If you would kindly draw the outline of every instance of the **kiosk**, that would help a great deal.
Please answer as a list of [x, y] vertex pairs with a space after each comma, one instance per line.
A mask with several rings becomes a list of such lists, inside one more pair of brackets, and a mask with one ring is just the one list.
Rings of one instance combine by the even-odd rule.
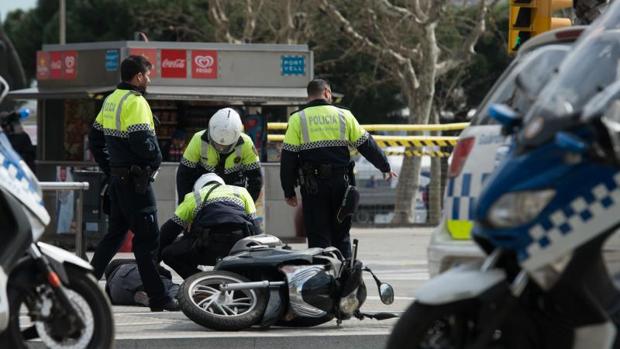
[[[151, 80], [146, 96], [159, 123], [156, 130], [164, 160], [155, 184], [160, 225], [172, 215], [176, 206], [175, 173], [184, 147], [195, 132], [207, 127], [210, 116], [219, 108], [231, 106], [240, 110], [246, 131], [253, 139], [263, 161], [279, 161], [278, 144], [267, 145], [267, 121], [285, 121], [292, 108], [306, 101], [306, 86], [313, 76], [313, 55], [306, 45], [240, 44], [122, 41], [114, 42], [79, 43], [62, 45], [44, 45], [42, 50], [37, 52], [37, 87], [13, 91], [9, 95], [14, 99], [37, 99], [37, 150], [36, 173], [41, 181], [90, 181], [91, 187], [84, 200], [85, 231], [94, 237], [105, 232], [105, 218], [99, 209], [100, 174], [89, 153], [87, 135], [104, 98], [113, 90], [120, 80], [120, 62], [129, 55], [144, 55], [153, 65]], [[53, 218], [47, 232], [47, 240], [56, 238], [56, 233], [72, 232], [71, 220], [65, 217], [71, 210], [64, 207], [63, 200], [53, 193], [45, 193], [45, 204]], [[277, 198], [261, 198], [272, 201]]]

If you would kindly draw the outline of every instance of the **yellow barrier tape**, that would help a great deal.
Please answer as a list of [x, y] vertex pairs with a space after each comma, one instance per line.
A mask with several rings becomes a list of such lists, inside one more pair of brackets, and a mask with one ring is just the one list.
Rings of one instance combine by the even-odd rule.
[[420, 157], [424, 156], [437, 157], [445, 158], [443, 157], [448, 157], [452, 154], [450, 152], [432, 151], [419, 151], [415, 150], [417, 151], [385, 151], [385, 154], [389, 156], [391, 155], [394, 156], [401, 156], [403, 155], [407, 157]]
[[[462, 130], [469, 126], [469, 123], [452, 123], [448, 124], [429, 124], [425, 125], [421, 124], [382, 124], [362, 125], [363, 128], [368, 131], [439, 131]], [[287, 126], [287, 123], [281, 122], [270, 122], [267, 126], [267, 130], [286, 130]]]
[[[379, 135], [373, 137], [378, 144], [383, 147], [394, 146], [452, 146], [457, 144], [458, 137], [440, 136], [383, 136]], [[268, 134], [268, 141], [273, 142], [282, 142], [284, 139], [284, 135], [278, 135]]]
[[452, 146], [457, 144], [458, 137], [441, 136], [372, 136], [381, 147], [398, 146], [414, 146], [418, 147], [423, 146]]
[[[450, 156], [451, 154], [450, 152], [434, 151], [415, 150], [413, 151], [388, 151], [383, 152], [388, 156], [394, 156], [417, 157], [421, 157], [425, 156], [445, 158]], [[352, 151], [351, 155], [356, 155], [360, 154], [356, 151]]]

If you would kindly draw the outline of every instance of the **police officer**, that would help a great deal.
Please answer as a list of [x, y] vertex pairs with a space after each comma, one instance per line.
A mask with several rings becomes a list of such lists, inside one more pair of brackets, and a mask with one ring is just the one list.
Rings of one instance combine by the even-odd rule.
[[[227, 255], [235, 242], [246, 236], [260, 234], [260, 229], [255, 219], [256, 210], [253, 199], [245, 188], [225, 184], [223, 179], [213, 173], [206, 173], [196, 181], [193, 192], [186, 195], [183, 201], [175, 211], [175, 215], [161, 227], [161, 257], [166, 264], [172, 268], [182, 277], [186, 278], [199, 271], [196, 267], [200, 265], [214, 265], [217, 259]], [[185, 230], [186, 232], [181, 239], [174, 241], [179, 234]]]
[[392, 171], [385, 155], [370, 135], [362, 128], [349, 110], [331, 106], [332, 98], [330, 85], [323, 79], [314, 79], [307, 86], [309, 104], [291, 115], [285, 136], [281, 158], [281, 182], [287, 204], [295, 208], [298, 204], [294, 189], [297, 181], [301, 184], [303, 218], [309, 247], [323, 247], [333, 246], [339, 249], [347, 259], [351, 254], [351, 247], [349, 235], [351, 224], [351, 215], [341, 221], [336, 217], [349, 184], [353, 183], [352, 168], [348, 146], [355, 148], [384, 174], [385, 180], [397, 176]]
[[106, 98], [100, 111], [95, 120], [89, 136], [90, 149], [103, 172], [109, 177], [110, 211], [108, 232], [99, 243], [91, 262], [96, 279], [101, 278], [107, 265], [120, 247], [129, 228], [133, 233], [133, 250], [145, 290], [150, 299], [151, 311], [178, 310], [177, 301], [167, 295], [155, 265], [159, 244], [159, 232], [156, 215], [156, 200], [150, 183], [161, 162], [162, 158], [155, 133], [153, 116], [148, 103], [143, 95], [149, 82], [151, 63], [142, 56], [130, 56], [121, 63], [121, 82], [115, 91]]
[[223, 108], [216, 112], [209, 121], [208, 130], [200, 131], [194, 134], [183, 155], [177, 173], [177, 190], [179, 203], [184, 200], [185, 195], [191, 191], [195, 181], [204, 173], [213, 172], [219, 175], [227, 184], [246, 187], [253, 200], [257, 199], [260, 193], [262, 185], [262, 178], [258, 154], [250, 137], [242, 132], [243, 126], [239, 115], [233, 108]]

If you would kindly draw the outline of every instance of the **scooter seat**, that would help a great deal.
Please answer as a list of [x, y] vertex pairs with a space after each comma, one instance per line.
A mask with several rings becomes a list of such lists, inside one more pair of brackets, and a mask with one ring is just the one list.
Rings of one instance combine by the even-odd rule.
[[215, 266], [215, 270], [228, 270], [233, 271], [238, 268], [249, 268], [272, 267], [288, 262], [295, 261], [309, 264], [313, 263], [313, 258], [323, 253], [324, 249], [320, 248], [311, 248], [303, 250], [290, 250], [279, 248], [272, 248], [261, 246], [257, 246], [224, 258]]

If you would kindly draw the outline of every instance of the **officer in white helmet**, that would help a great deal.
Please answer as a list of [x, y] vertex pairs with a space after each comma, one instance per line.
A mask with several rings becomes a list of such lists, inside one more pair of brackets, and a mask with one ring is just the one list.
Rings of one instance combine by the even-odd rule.
[[262, 185], [262, 178], [258, 153], [250, 137], [243, 132], [243, 125], [238, 112], [231, 108], [223, 108], [216, 112], [209, 121], [208, 129], [195, 133], [189, 143], [182, 157], [177, 174], [177, 190], [179, 203], [183, 200], [184, 196], [191, 191], [195, 182], [203, 173], [215, 173], [223, 179], [226, 184], [239, 186], [247, 189], [254, 201], [258, 198]]

